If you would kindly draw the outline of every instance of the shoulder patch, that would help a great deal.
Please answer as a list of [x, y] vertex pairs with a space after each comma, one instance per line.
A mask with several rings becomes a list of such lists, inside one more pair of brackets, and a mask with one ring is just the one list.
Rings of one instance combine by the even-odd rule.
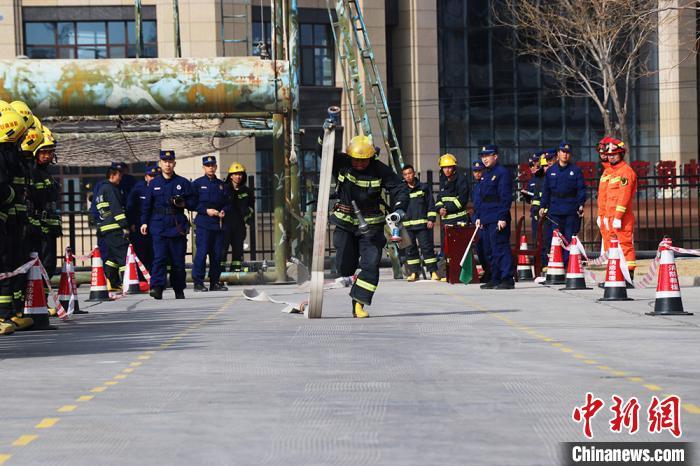
[[620, 181], [622, 186], [626, 186], [629, 182], [628, 178], [624, 177], [621, 177]]

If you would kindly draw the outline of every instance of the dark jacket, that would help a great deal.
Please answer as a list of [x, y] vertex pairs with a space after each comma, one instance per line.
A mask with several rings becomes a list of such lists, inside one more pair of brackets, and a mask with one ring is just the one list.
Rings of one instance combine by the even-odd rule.
[[[149, 233], [154, 236], [174, 237], [187, 235], [190, 226], [188, 218], [185, 213], [185, 209], [194, 210], [196, 198], [192, 190], [190, 182], [185, 178], [175, 174], [168, 180], [161, 173], [151, 181], [146, 190], [145, 198], [142, 205], [142, 211], [141, 222], [148, 225]], [[176, 197], [185, 202], [183, 207], [176, 206], [173, 202]]]
[[366, 169], [362, 171], [358, 171], [352, 168], [350, 157], [343, 153], [336, 153], [334, 157], [333, 174], [337, 181], [336, 190], [338, 201], [332, 213], [329, 214], [329, 222], [339, 227], [352, 232], [356, 231], [359, 222], [352, 210], [352, 201], [354, 200], [371, 228], [383, 228], [385, 221], [385, 209], [383, 209], [382, 190], [386, 190], [390, 198], [388, 207], [392, 212], [398, 209], [407, 210], [409, 203], [409, 194], [408, 189], [399, 176], [392, 171], [387, 165], [376, 159], [372, 159]]
[[491, 168], [484, 170], [479, 189], [475, 194], [474, 204], [478, 205], [476, 219], [480, 220], [482, 224], [494, 223], [501, 220], [506, 221], [510, 221], [510, 209], [512, 202], [513, 179], [509, 170], [501, 165], [497, 164]]
[[223, 210], [227, 205], [227, 194], [225, 190], [224, 181], [216, 177], [210, 178], [206, 175], [196, 179], [192, 183], [192, 187], [196, 200], [196, 209], [197, 215], [194, 222], [197, 227], [203, 229], [220, 231], [222, 228], [222, 220], [218, 217], [212, 217], [207, 214], [207, 209], [215, 209], [219, 211]]
[[545, 175], [541, 205], [549, 214], [556, 215], [575, 215], [579, 207], [584, 205], [586, 200], [586, 189], [583, 174], [580, 168], [571, 162], [567, 166], [562, 167], [557, 163], [548, 169]]
[[409, 204], [403, 224], [407, 229], [414, 230], [425, 229], [428, 221], [435, 222], [437, 214], [436, 213], [435, 205], [431, 191], [431, 187], [427, 183], [422, 183], [417, 180], [416, 185], [412, 188], [405, 183], [409, 191]]
[[113, 231], [124, 230], [128, 228], [128, 223], [125, 208], [122, 201], [122, 193], [119, 187], [110, 182], [106, 182], [101, 185], [96, 197], [95, 202], [99, 217], [98, 223], [99, 233], [104, 234]]
[[467, 177], [461, 170], [457, 169], [452, 180], [449, 179], [440, 171], [440, 191], [436, 197], [435, 207], [437, 209], [446, 208], [447, 214], [441, 220], [442, 224], [454, 224], [458, 222], [467, 222], [467, 213], [466, 208], [469, 197], [469, 185]]

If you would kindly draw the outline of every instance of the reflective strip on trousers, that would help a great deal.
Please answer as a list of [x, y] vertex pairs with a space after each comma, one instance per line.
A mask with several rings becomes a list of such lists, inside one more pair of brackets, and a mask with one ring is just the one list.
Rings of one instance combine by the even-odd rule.
[[358, 278], [355, 283], [355, 284], [361, 288], [362, 288], [371, 292], [375, 292], [377, 288], [377, 286]]

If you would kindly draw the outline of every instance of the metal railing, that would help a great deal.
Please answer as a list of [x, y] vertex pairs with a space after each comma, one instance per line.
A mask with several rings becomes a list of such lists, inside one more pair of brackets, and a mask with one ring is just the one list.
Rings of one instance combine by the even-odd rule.
[[[635, 230], [635, 243], [638, 250], [655, 251], [662, 236], [669, 235], [676, 245], [687, 248], [700, 248], [700, 184], [697, 176], [687, 175], [640, 176], [633, 211], [636, 219]], [[274, 221], [272, 209], [273, 185], [268, 181], [274, 179], [273, 173], [261, 172], [249, 177], [249, 185], [255, 187], [256, 203], [255, 219], [249, 227], [246, 243], [245, 259], [254, 261], [271, 260], [274, 256]], [[75, 183], [70, 183], [67, 191], [63, 193], [63, 224], [64, 236], [59, 239], [59, 252], [69, 244], [77, 254], [88, 254], [96, 243], [95, 226], [89, 221], [88, 204], [88, 194], [75, 190]], [[600, 235], [596, 224], [597, 210], [597, 190], [598, 178], [586, 179], [587, 199], [584, 216], [579, 236], [588, 251], [595, 252], [600, 249]], [[514, 200], [511, 211], [514, 222], [524, 215], [526, 219], [526, 230], [529, 239], [530, 205], [523, 201], [519, 192], [521, 186], [519, 180], [514, 180]], [[302, 186], [310, 185], [317, 186], [317, 172], [302, 172]], [[437, 173], [429, 171], [421, 178], [433, 187], [433, 192], [438, 193]], [[335, 253], [332, 243], [332, 227], [328, 226], [327, 255]], [[315, 203], [315, 194], [302, 193], [302, 204]], [[193, 234], [191, 231], [188, 243], [188, 261], [192, 260]], [[436, 235], [436, 247], [440, 247], [438, 234]], [[520, 239], [512, 236], [513, 245]]]

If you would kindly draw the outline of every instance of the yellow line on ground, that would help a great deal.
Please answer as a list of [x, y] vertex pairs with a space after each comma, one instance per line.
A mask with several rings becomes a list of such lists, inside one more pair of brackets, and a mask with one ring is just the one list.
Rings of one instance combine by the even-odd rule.
[[1, 465], [8, 461], [12, 456], [13, 455], [5, 454], [0, 454], [0, 465]]
[[589, 359], [585, 360], [583, 362], [590, 365], [598, 364], [599, 363], [595, 360]]
[[126, 368], [121, 371], [123, 373], [131, 373], [135, 370], [132, 368]]
[[635, 376], [631, 377], [627, 377], [627, 381], [628, 380], [632, 382], [636, 382], [639, 383], [643, 382], [643, 379], [640, 377]]
[[63, 413], [75, 411], [73, 410], [77, 409], [77, 406], [76, 405], [65, 405], [63, 406], [56, 411], [62, 413]]
[[140, 362], [134, 362], [130, 363], [130, 366], [133, 367], [138, 367], [142, 365], [144, 363]]
[[43, 418], [35, 427], [35, 428], [40, 429], [49, 428], [55, 425], [60, 419], [61, 418]]
[[700, 414], [700, 407], [694, 404], [690, 403], [682, 403], [682, 408], [686, 411], [692, 414]]
[[22, 435], [16, 440], [12, 443], [12, 446], [25, 446], [27, 445], [33, 441], [38, 438], [38, 435]]
[[586, 357], [585, 355], [579, 354], [574, 354], [573, 357], [579, 359], [585, 359]]
[[119, 383], [118, 381], [107, 381], [103, 383], [105, 384], [103, 385], [112, 386], [113, 386]]
[[122, 380], [127, 378], [127, 375], [123, 374], [118, 374], [114, 376], [113, 379], [118, 380]]
[[609, 367], [604, 365], [598, 365], [597, 368], [604, 371], [608, 371], [613, 370]]
[[100, 393], [105, 391], [108, 388], [104, 386], [98, 386], [100, 387], [96, 387], [90, 390], [90, 392], [96, 393]]
[[659, 386], [654, 384], [643, 384], [644, 387], [652, 391], [660, 391], [663, 389]]
[[78, 396], [77, 401], [83, 402], [92, 400], [94, 397], [94, 395], [83, 395], [79, 397]]
[[147, 360], [151, 358], [151, 356], [147, 355], [141, 355], [137, 357], [137, 359], [142, 360]]

